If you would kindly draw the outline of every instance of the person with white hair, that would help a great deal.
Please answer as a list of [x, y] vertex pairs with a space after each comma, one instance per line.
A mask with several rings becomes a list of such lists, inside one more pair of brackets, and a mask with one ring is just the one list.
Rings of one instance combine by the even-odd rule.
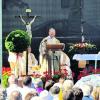
[[74, 84], [73, 80], [65, 80], [62, 86], [63, 91], [67, 91], [73, 88]]
[[41, 92], [39, 96], [40, 98], [40, 100], [53, 100], [53, 98], [47, 90], [45, 90]]
[[12, 91], [8, 98], [8, 100], [22, 100], [22, 96], [20, 92], [16, 90], [14, 91]]
[[18, 79], [14, 76], [16, 75], [11, 75], [8, 80], [9, 85], [6, 89], [7, 95], [8, 98], [11, 93], [12, 92], [16, 90], [17, 91], [22, 92], [22, 88], [18, 86]]

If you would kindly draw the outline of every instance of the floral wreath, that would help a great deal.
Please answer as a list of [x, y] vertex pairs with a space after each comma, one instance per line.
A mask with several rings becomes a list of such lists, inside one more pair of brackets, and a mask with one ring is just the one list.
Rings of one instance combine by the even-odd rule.
[[80, 49], [91, 50], [96, 49], [96, 45], [94, 44], [89, 43], [85, 42], [86, 43], [82, 42], [80, 43], [70, 44], [69, 49], [68, 53], [69, 52], [70, 52], [74, 50], [75, 51]]

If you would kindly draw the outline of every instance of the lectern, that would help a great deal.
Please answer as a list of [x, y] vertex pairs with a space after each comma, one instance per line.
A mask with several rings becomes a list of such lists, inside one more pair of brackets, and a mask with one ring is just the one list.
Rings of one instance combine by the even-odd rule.
[[[46, 45], [47, 53], [49, 52], [47, 51], [52, 51], [52, 56], [54, 57], [50, 59], [51, 61], [51, 70], [50, 74], [53, 75], [54, 75], [56, 70], [55, 69], [54, 62], [57, 58], [55, 56], [55, 51], [65, 50], [64, 49], [65, 46], [64, 43], [60, 43], [58, 44], [48, 44]], [[59, 72], [60, 70], [60, 55], [58, 58], [58, 62]], [[50, 66], [49, 65], [49, 67], [50, 67]]]

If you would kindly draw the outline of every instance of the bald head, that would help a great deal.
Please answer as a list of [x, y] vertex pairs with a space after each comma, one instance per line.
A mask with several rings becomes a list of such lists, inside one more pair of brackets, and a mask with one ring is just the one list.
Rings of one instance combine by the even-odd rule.
[[9, 95], [9, 100], [22, 100], [22, 97], [20, 92], [15, 90], [16, 91], [11, 92], [10, 97]]

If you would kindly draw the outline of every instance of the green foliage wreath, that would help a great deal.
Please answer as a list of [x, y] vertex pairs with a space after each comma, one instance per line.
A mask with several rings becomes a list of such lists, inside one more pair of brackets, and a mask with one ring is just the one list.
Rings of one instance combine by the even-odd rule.
[[31, 43], [31, 40], [27, 32], [26, 32], [22, 30], [16, 30], [11, 32], [10, 32], [8, 36], [6, 37], [5, 42], [5, 46], [8, 51], [13, 52], [20, 53], [26, 50]]

